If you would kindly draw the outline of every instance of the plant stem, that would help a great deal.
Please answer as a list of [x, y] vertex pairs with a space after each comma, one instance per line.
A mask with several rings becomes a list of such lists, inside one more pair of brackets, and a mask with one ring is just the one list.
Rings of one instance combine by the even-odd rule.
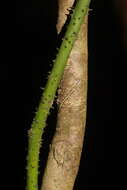
[[49, 112], [51, 106], [53, 101], [59, 84], [64, 71], [65, 66], [70, 53], [74, 43], [77, 37], [77, 35], [80, 29], [80, 27], [83, 22], [84, 18], [88, 11], [90, 0], [78, 0], [78, 1], [71, 17], [71, 20], [67, 28], [67, 30], [64, 38], [58, 53], [52, 70], [48, 80], [38, 107], [38, 109], [33, 120], [31, 128], [29, 131], [28, 146], [27, 167], [27, 183], [26, 190], [38, 190], [38, 174], [39, 154], [41, 143], [41, 139]]
[[[86, 115], [87, 105], [87, 71], [88, 61], [87, 32], [87, 16], [86, 16], [82, 25], [79, 33], [73, 47], [66, 65], [58, 91], [58, 97], [57, 99], [58, 107], [57, 124], [55, 133], [51, 144], [47, 162], [46, 167], [42, 181], [42, 186], [41, 190], [73, 190], [75, 180], [78, 172], [83, 143], [85, 132]], [[58, 0], [59, 6], [59, 10], [57, 28], [58, 34], [62, 27], [65, 22], [66, 18], [67, 9], [72, 6], [74, 0]]]

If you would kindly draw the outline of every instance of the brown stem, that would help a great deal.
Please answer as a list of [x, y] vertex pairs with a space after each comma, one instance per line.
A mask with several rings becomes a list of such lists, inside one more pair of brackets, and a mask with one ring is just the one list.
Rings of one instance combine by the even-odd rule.
[[[80, 32], [76, 41], [74, 45], [66, 66], [63, 77], [61, 81], [60, 87], [58, 91], [58, 100], [57, 100], [59, 108], [58, 113], [56, 130], [50, 150], [46, 167], [43, 179], [41, 190], [72, 190], [74, 185], [75, 179], [78, 171], [82, 149], [85, 130], [86, 116], [87, 92], [87, 15], [82, 25]], [[57, 26], [58, 33], [59, 33], [66, 19], [67, 8], [71, 7], [74, 1], [75, 0], [59, 0], [59, 16]]]

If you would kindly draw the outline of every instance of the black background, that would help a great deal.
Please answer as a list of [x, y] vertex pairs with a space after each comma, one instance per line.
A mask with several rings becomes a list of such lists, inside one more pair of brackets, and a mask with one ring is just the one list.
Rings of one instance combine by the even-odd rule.
[[[56, 30], [57, 12], [57, 0], [52, 1], [48, 0], [44, 1], [37, 0], [30, 1], [16, 1], [16, 28], [14, 32], [14, 53], [12, 57], [13, 64], [9, 68], [9, 64], [0, 64], [0, 76], [5, 94], [4, 95], [7, 100], [13, 104], [9, 109], [4, 108], [5, 114], [12, 110], [12, 115], [13, 123], [10, 127], [12, 133], [11, 138], [14, 143], [13, 149], [14, 153], [13, 159], [14, 177], [14, 182], [16, 189], [22, 190], [25, 189], [26, 176], [25, 169], [26, 165], [27, 145], [27, 132], [30, 127], [34, 114], [36, 108], [39, 102], [42, 91], [40, 87], [44, 87], [47, 80], [48, 71], [51, 69], [50, 64], [55, 56], [57, 44], [57, 34]], [[96, 1], [92, 0], [90, 8], [93, 10], [89, 12], [89, 29], [88, 36], [89, 58], [88, 101], [87, 126], [85, 135], [84, 144], [79, 171], [75, 184], [74, 190], [79, 190], [96, 188], [103, 189], [109, 181], [107, 174], [105, 177], [107, 162], [104, 152], [105, 152], [104, 144], [108, 141], [104, 134], [105, 129], [109, 131], [112, 126], [112, 72], [113, 64], [119, 61], [125, 62], [123, 50], [121, 33], [119, 20], [114, 9], [113, 1], [107, 2], [109, 1], [100, 0]], [[45, 166], [46, 160], [48, 153], [48, 146], [52, 138], [56, 123], [56, 108], [52, 110], [47, 122], [47, 126], [45, 130], [43, 147], [41, 151], [41, 171], [43, 171]], [[11, 96], [7, 96], [7, 84], [10, 76], [11, 80], [10, 89]], [[10, 150], [12, 147], [8, 144], [6, 149]], [[8, 160], [12, 153], [8, 153]], [[38, 180], [40, 185], [41, 176]]]

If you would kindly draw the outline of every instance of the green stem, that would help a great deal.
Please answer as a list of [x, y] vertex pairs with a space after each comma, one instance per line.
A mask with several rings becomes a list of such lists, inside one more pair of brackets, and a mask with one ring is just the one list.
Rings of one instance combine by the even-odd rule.
[[56, 92], [57, 89], [63, 74], [66, 63], [72, 48], [75, 41], [81, 25], [83, 22], [84, 18], [88, 11], [90, 0], [78, 0], [75, 9], [73, 10], [73, 14], [72, 14], [70, 23], [68, 25], [66, 33], [64, 38], [53, 66], [53, 68], [50, 75], [45, 88], [37, 111], [30, 130], [29, 131], [28, 146], [27, 167], [27, 183], [26, 190], [38, 190], [38, 176], [39, 154], [41, 143], [41, 138], [44, 131], [44, 126], [45, 128], [47, 118], [55, 96]]

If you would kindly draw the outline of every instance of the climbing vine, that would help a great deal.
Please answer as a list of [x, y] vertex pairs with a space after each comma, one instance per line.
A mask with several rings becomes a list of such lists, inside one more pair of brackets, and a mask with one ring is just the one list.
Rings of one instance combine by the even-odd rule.
[[72, 11], [71, 19], [69, 24], [68, 24], [66, 32], [55, 60], [54, 63], [52, 70], [48, 78], [48, 80], [42, 96], [37, 110], [31, 126], [31, 128], [28, 133], [28, 145], [27, 166], [27, 181], [26, 190], [38, 190], [38, 175], [39, 153], [41, 145], [41, 138], [44, 131], [44, 129], [46, 125], [46, 121], [56, 93], [56, 91], [59, 85], [62, 76], [64, 71], [65, 66], [69, 56], [74, 43], [77, 37], [77, 35], [80, 29], [80, 27], [83, 22], [84, 18], [88, 11], [90, 0], [78, 0], [75, 7]]

